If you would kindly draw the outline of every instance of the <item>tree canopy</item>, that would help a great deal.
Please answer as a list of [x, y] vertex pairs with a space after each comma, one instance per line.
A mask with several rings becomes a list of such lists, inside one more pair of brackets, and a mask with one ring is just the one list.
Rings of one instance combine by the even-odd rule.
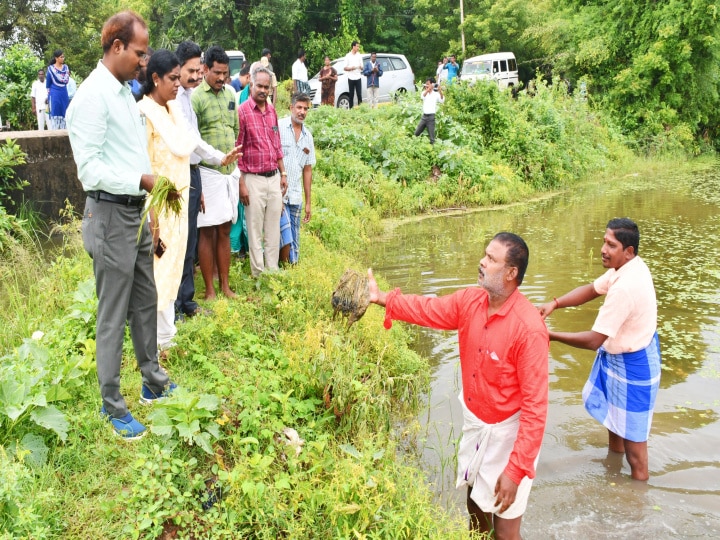
[[[18, 42], [27, 45], [47, 64], [54, 48], [65, 50], [68, 64], [81, 79], [89, 73], [101, 55], [99, 36], [103, 21], [113, 12], [126, 8], [137, 10], [149, 22], [152, 46], [172, 48], [183, 39], [193, 39], [204, 48], [213, 44], [244, 51], [250, 61], [258, 58], [263, 47], [272, 50], [273, 65], [280, 78], [287, 77], [300, 47], [306, 50], [309, 73], [318, 70], [326, 53], [334, 58], [346, 54], [353, 39], [359, 39], [365, 52], [372, 50], [402, 53], [408, 57], [418, 79], [434, 74], [438, 60], [445, 54], [456, 54], [459, 59], [487, 52], [512, 51], [516, 56], [524, 84], [539, 73], [546, 78], [561, 77], [573, 87], [583, 80], [593, 103], [614, 113], [623, 131], [640, 147], [652, 145], [670, 133], [685, 133], [691, 138], [715, 139], [718, 129], [720, 34], [717, 5], [711, 0], [672, 0], [664, 3], [647, 0], [540, 0], [532, 3], [519, 0], [464, 0], [464, 24], [460, 22], [460, 1], [435, 0], [192, 0], [7, 0], [0, 5], [0, 45], [5, 49]], [[465, 52], [461, 44], [461, 32], [465, 32]]]

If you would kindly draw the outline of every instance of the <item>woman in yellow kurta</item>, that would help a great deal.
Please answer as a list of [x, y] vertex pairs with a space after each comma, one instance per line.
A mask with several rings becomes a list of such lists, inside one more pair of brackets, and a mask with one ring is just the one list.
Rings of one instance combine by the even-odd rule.
[[147, 81], [143, 89], [144, 97], [138, 104], [146, 122], [148, 151], [154, 174], [165, 176], [171, 180], [181, 194], [182, 209], [179, 215], [163, 213], [159, 216], [152, 216], [151, 230], [153, 230], [156, 245], [161, 242], [165, 249], [156, 249], [154, 257], [154, 273], [158, 297], [158, 344], [162, 349], [170, 346], [177, 331], [174, 322], [174, 304], [181, 280], [188, 233], [188, 204], [190, 180], [190, 155], [196, 146], [179, 106], [174, 100], [180, 85], [180, 63], [171, 51], [159, 50], [152, 55], [147, 67]]
[[154, 174], [168, 177], [180, 192], [182, 199], [182, 208], [179, 215], [168, 215], [152, 216], [152, 226], [156, 247], [161, 240], [165, 251], [156, 249], [154, 257], [154, 273], [158, 297], [158, 325], [157, 334], [158, 344], [162, 349], [172, 345], [172, 339], [176, 334], [174, 306], [182, 276], [188, 233], [188, 204], [190, 184], [190, 154], [195, 151], [206, 163], [225, 166], [238, 158], [237, 150], [224, 154], [201, 140], [198, 131], [192, 128], [183, 114], [181, 106], [175, 101], [180, 84], [181, 71], [179, 61], [173, 52], [161, 48], [153, 53], [147, 66], [146, 82], [143, 88], [144, 97], [138, 105], [146, 123], [148, 151]]

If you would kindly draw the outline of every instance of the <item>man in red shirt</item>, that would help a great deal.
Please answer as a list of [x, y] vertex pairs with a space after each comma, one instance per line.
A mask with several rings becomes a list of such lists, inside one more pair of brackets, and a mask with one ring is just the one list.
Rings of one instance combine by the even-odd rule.
[[512, 233], [503, 232], [496, 235], [487, 247], [479, 266], [478, 288], [468, 288], [440, 298], [404, 295], [397, 289], [388, 293], [380, 291], [369, 269], [370, 301], [386, 308], [385, 328], [390, 328], [393, 319], [443, 330], [457, 330], [462, 374], [462, 391], [460, 398], [464, 413], [463, 435], [458, 452], [458, 488], [468, 486], [467, 501], [471, 530], [494, 532], [497, 539], [519, 539], [521, 519], [526, 507], [545, 428], [548, 403], [548, 332], [537, 310], [519, 291], [528, 263], [529, 251], [523, 239]]
[[239, 159], [240, 179], [240, 200], [246, 207], [246, 213], [251, 269], [252, 277], [258, 277], [265, 269], [278, 270], [278, 265], [280, 238], [280, 219], [283, 203], [282, 199], [288, 184], [284, 164], [276, 110], [267, 100], [271, 87], [271, 73], [267, 68], [257, 67], [251, 74], [252, 85], [251, 98], [242, 103], [238, 109], [239, 121], [239, 132], [237, 144], [243, 144], [243, 153]]

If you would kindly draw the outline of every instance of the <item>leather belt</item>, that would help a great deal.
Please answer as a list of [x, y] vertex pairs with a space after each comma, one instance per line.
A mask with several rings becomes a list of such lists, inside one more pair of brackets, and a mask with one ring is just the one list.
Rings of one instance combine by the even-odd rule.
[[193, 170], [198, 170], [199, 168], [199, 164], [190, 164], [190, 168]]
[[86, 192], [88, 197], [95, 199], [97, 201], [101, 201], [114, 203], [132, 207], [139, 207], [144, 205], [146, 197], [142, 196], [118, 195], [109, 193], [101, 190], [96, 191], [90, 191]]
[[265, 177], [270, 177], [274, 176], [278, 173], [278, 169], [277, 169], [270, 171], [262, 172], [250, 173], [257, 175]]

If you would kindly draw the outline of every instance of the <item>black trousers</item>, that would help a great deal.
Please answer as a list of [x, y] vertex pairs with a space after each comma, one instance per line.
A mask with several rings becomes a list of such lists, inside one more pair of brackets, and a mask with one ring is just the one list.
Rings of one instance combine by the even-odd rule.
[[357, 101], [359, 106], [362, 102], [362, 78], [357, 80], [348, 80], [349, 94], [349, 108], [353, 108], [354, 104], [354, 92], [357, 96]]
[[175, 303], [175, 308], [176, 312], [186, 314], [192, 313], [198, 308], [198, 304], [194, 300], [195, 289], [194, 278], [194, 262], [197, 249], [198, 235], [197, 221], [200, 209], [200, 200], [202, 192], [202, 186], [199, 169], [191, 167], [190, 174], [190, 188], [188, 210], [188, 229], [187, 247], [184, 261], [182, 278]]

